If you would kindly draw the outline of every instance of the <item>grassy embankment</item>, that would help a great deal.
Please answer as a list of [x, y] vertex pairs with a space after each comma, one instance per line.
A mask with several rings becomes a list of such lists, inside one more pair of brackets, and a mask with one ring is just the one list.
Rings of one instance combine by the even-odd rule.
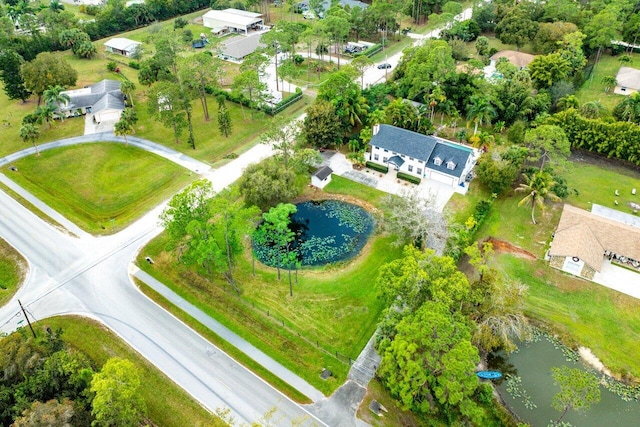
[[[233, 294], [220, 278], [208, 278], [176, 262], [173, 254], [165, 251], [167, 236], [161, 235], [143, 249], [141, 256], [151, 255], [155, 262], [152, 266], [140, 259], [138, 264], [186, 299], [203, 310], [324, 392], [328, 394], [344, 382], [348, 370], [347, 357], [356, 358], [375, 329], [383, 307], [377, 296], [374, 280], [380, 265], [400, 256], [401, 249], [392, 245], [390, 237], [378, 235], [373, 237], [358, 257], [351, 261], [337, 265], [301, 270], [298, 275], [298, 283], [294, 284], [293, 297], [289, 296], [288, 275], [283, 273], [282, 280], [278, 282], [276, 270], [256, 263], [256, 276], [252, 275], [251, 251], [247, 247], [236, 268], [236, 278], [244, 290], [240, 298]], [[326, 197], [333, 195], [355, 196], [374, 204], [383, 197], [383, 193], [335, 176], [326, 190]], [[331, 370], [335, 376], [326, 381], [320, 379], [319, 374], [324, 367]], [[321, 192], [306, 196], [323, 197]], [[336, 358], [335, 351], [341, 359]]]

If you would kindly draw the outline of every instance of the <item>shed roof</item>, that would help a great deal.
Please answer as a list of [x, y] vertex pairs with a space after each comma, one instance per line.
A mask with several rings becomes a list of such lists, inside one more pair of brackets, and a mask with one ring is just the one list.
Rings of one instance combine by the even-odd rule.
[[125, 38], [121, 38], [113, 38], [104, 43], [105, 46], [115, 49], [130, 52], [134, 50], [137, 46], [143, 43], [139, 42]]
[[620, 222], [610, 218], [606, 218], [584, 210], [565, 204], [555, 235], [549, 250], [549, 255], [566, 256], [577, 256], [594, 269], [600, 271], [605, 250], [640, 261], [640, 228]]
[[630, 67], [620, 67], [620, 68], [616, 76], [617, 86], [638, 90], [640, 89], [640, 70]]
[[249, 26], [255, 23], [262, 21], [262, 15], [258, 13], [250, 12], [231, 8], [223, 10], [212, 10], [204, 14], [203, 18], [213, 19], [226, 22], [233, 25], [244, 27]]
[[222, 43], [221, 52], [224, 55], [235, 58], [241, 59], [254, 52], [255, 52], [258, 47], [262, 47], [265, 45], [260, 42], [261, 34], [253, 34], [246, 37], [240, 36], [230, 39]]
[[531, 61], [536, 57], [533, 55], [521, 52], [509, 50], [505, 50], [497, 53], [490, 57], [491, 60], [497, 60], [503, 57], [508, 59], [510, 63], [520, 68], [527, 67]]
[[318, 179], [323, 180], [325, 179], [333, 173], [333, 170], [328, 166], [324, 166], [315, 171], [313, 175], [317, 177]]

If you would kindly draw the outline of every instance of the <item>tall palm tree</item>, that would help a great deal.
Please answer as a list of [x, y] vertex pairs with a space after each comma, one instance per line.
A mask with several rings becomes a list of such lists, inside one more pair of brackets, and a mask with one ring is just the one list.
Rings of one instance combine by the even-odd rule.
[[29, 142], [33, 144], [36, 150], [36, 155], [39, 156], [38, 146], [36, 143], [37, 138], [40, 136], [40, 132], [38, 128], [35, 124], [31, 123], [24, 123], [20, 129], [20, 135], [21, 139], [25, 142]]
[[122, 136], [124, 139], [125, 146], [129, 146], [129, 142], [127, 139], [127, 135], [133, 133], [133, 123], [124, 113], [118, 121], [114, 127], [113, 132], [118, 136]]
[[577, 109], [581, 106], [580, 105], [578, 98], [574, 95], [568, 95], [559, 99], [557, 103], [557, 109], [560, 111], [565, 110], [571, 108]]
[[531, 215], [533, 224], [536, 225], [535, 214], [535, 209], [537, 205], [543, 211], [545, 200], [559, 201], [561, 199], [552, 191], [556, 183], [553, 178], [548, 172], [542, 171], [536, 171], [531, 177], [525, 174], [523, 176], [526, 182], [519, 185], [516, 191], [526, 193], [526, 196], [517, 204], [520, 206], [531, 204]]
[[488, 97], [479, 95], [474, 95], [470, 97], [470, 102], [467, 106], [467, 113], [468, 119], [473, 121], [475, 123], [474, 130], [474, 135], [477, 134], [478, 126], [481, 125], [491, 125], [491, 119], [496, 116], [496, 112]]
[[624, 99], [619, 105], [622, 107], [621, 114], [622, 119], [631, 122], [639, 123], [637, 122], [640, 121], [640, 93], [636, 92], [629, 96]]
[[136, 87], [134, 83], [129, 80], [125, 80], [121, 82], [120, 87], [121, 92], [125, 94], [127, 96], [127, 100], [131, 103], [131, 107], [134, 107], [133, 96], [133, 91], [135, 91]]
[[62, 120], [63, 120], [64, 116], [61, 111], [62, 105], [70, 101], [69, 95], [62, 92], [66, 89], [59, 85], [55, 85], [57, 86], [52, 86], [45, 90], [43, 94], [45, 105], [54, 105], [56, 106]]
[[55, 115], [55, 108], [51, 103], [45, 104], [37, 107], [34, 113], [37, 118], [37, 121], [39, 124], [45, 122], [48, 124], [50, 128], [53, 126], [53, 122]]

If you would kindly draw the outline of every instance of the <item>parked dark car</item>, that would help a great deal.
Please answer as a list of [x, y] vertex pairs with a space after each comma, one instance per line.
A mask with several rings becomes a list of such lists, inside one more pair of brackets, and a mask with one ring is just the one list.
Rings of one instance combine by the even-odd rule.
[[391, 64], [387, 63], [382, 63], [377, 66], [378, 69], [388, 69], [392, 68]]

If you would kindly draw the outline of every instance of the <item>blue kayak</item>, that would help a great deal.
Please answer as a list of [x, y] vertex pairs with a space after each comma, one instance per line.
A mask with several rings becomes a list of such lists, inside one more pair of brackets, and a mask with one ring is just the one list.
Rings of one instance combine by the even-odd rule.
[[477, 376], [482, 379], [488, 379], [492, 380], [494, 379], [498, 379], [502, 377], [502, 373], [498, 371], [479, 371], [478, 373], [477, 371]]

